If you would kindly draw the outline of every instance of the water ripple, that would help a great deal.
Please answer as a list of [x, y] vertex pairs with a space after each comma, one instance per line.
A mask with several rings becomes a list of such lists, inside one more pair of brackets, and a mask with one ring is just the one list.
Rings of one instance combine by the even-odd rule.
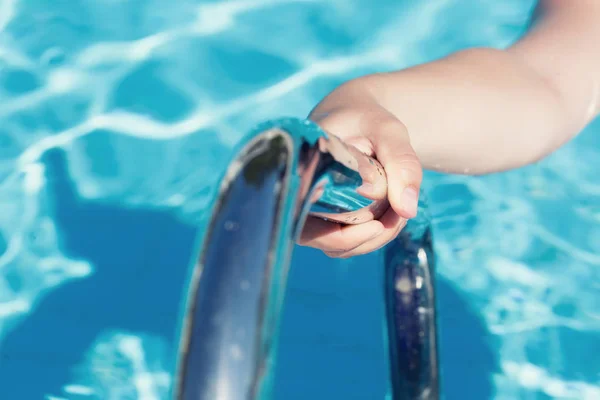
[[[43, 157], [50, 149], [61, 148], [66, 152], [69, 172], [79, 195], [86, 199], [111, 200], [127, 206], [172, 208], [191, 223], [201, 218], [227, 152], [254, 123], [283, 115], [305, 115], [324, 94], [346, 79], [366, 73], [414, 65], [468, 46], [486, 45], [502, 47], [514, 40], [526, 25], [533, 1], [384, 1], [376, 8], [365, 0], [296, 0], [178, 1], [176, 6], [155, 0], [56, 2], [4, 0], [0, 4], [0, 179], [0, 340], [36, 307], [47, 293], [68, 282], [93, 276], [94, 268], [88, 261], [68, 258], [62, 251], [59, 232], [47, 204], [51, 201]], [[597, 178], [600, 156], [599, 123], [595, 123], [565, 148], [538, 165], [481, 179], [429, 174], [425, 182], [431, 193], [440, 274], [454, 282], [481, 311], [491, 332], [499, 338], [502, 369], [496, 380], [497, 398], [514, 398], [534, 392], [558, 398], [599, 398], [597, 380], [574, 380], [545, 365], [536, 365], [525, 349], [532, 343], [544, 342], [549, 352], [567, 366], [575, 362], [551, 333], [568, 327], [575, 342], [586, 332], [600, 331], [597, 303], [600, 233], [599, 184]], [[102, 338], [91, 348], [84, 374], [64, 387], [64, 393], [50, 398], [91, 398], [104, 390], [103, 398], [159, 398], [171, 379], [161, 367], [148, 367], [143, 354], [152, 353], [157, 343], [141, 334], [115, 333]], [[103, 360], [120, 359], [127, 368], [115, 372]]]

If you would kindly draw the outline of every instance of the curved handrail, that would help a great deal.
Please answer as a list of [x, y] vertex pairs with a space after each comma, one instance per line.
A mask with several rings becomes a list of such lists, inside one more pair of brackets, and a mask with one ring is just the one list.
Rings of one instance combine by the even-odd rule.
[[391, 400], [416, 399], [439, 399], [439, 375], [434, 277], [434, 257], [430, 219], [423, 194], [421, 194], [418, 217], [408, 222], [407, 227], [391, 242], [384, 249], [384, 285], [390, 377], [392, 392]]
[[[270, 399], [273, 377], [271, 373], [276, 352], [279, 318], [293, 242], [308, 214], [344, 223], [358, 223], [378, 217], [389, 206], [387, 201], [374, 202], [355, 193], [362, 181], [360, 173], [383, 173], [381, 166], [375, 161], [324, 132], [312, 122], [295, 119], [283, 119], [258, 126], [241, 144], [229, 166], [215, 199], [210, 225], [200, 240], [201, 244], [196, 263], [189, 277], [189, 291], [180, 334], [181, 340], [174, 397], [181, 400], [243, 400]], [[385, 283], [389, 354], [393, 399], [437, 399], [437, 360], [430, 232], [426, 213], [421, 212], [420, 217], [410, 222], [401, 235], [385, 248]]]

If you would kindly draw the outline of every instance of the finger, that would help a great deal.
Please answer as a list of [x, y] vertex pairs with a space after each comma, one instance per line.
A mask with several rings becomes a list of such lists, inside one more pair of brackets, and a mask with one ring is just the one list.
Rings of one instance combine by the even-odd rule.
[[[387, 199], [387, 178], [383, 167], [374, 159], [370, 156], [374, 154], [370, 140], [365, 137], [350, 137], [343, 142], [332, 135], [328, 142], [329, 149], [338, 161], [343, 162], [338, 157], [353, 159], [355, 163], [350, 168], [358, 172], [361, 179], [360, 186], [356, 189], [358, 193], [368, 198], [375, 200]], [[334, 151], [337, 146], [339, 151]], [[359, 148], [365, 149], [362, 152]], [[339, 149], [342, 149], [340, 154]]]
[[347, 251], [326, 252], [328, 256], [338, 258], [347, 258], [365, 254], [376, 251], [383, 247], [388, 243], [396, 238], [403, 228], [406, 226], [407, 220], [401, 217], [390, 208], [382, 217], [380, 220], [385, 227], [384, 231], [380, 234], [354, 248]]
[[378, 121], [377, 129], [370, 136], [377, 158], [383, 166], [387, 175], [388, 183], [388, 197], [391, 206], [399, 216], [409, 219], [417, 215], [419, 191], [423, 175], [421, 164], [414, 150], [410, 144], [408, 133], [404, 125], [395, 118], [389, 118], [383, 121]]
[[[386, 199], [388, 195], [387, 190], [388, 184], [385, 171], [381, 164], [371, 157], [374, 155], [373, 146], [370, 140], [364, 137], [352, 137], [347, 140], [350, 152], [357, 161], [358, 172], [361, 178], [361, 184], [357, 189], [357, 193], [373, 200], [379, 200]], [[367, 150], [361, 152], [361, 148]]]
[[[362, 180], [361, 186], [357, 190], [358, 193], [368, 198], [375, 200], [383, 199], [387, 197], [387, 181], [384, 170], [371, 159], [374, 154], [373, 144], [360, 129], [360, 122], [364, 117], [365, 113], [358, 112], [350, 109], [340, 109], [324, 114], [313, 116], [314, 119], [324, 131], [336, 137], [329, 140], [329, 146], [345, 146], [357, 163], [358, 171]], [[336, 138], [342, 139], [342, 142], [337, 141]], [[365, 154], [370, 157], [364, 157]]]
[[382, 222], [376, 220], [367, 222], [359, 225], [343, 225], [326, 221], [320, 218], [314, 217], [308, 217], [298, 242], [299, 245], [317, 248], [329, 252], [344, 252], [349, 251], [358, 246], [381, 234], [386, 229]]

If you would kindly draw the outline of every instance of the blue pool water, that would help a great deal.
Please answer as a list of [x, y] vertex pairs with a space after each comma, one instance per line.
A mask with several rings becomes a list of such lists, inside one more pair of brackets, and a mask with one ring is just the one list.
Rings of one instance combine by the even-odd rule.
[[[256, 123], [284, 115], [303, 116], [329, 91], [345, 80], [366, 73], [415, 65], [466, 47], [481, 45], [505, 47], [523, 33], [533, 5], [532, 0], [384, 0], [233, 0], [229, 1], [89, 0], [1, 0], [0, 13], [0, 399], [164, 399], [170, 390], [177, 339], [175, 333], [187, 265], [193, 250], [195, 233], [206, 225], [209, 197], [236, 141]], [[597, 295], [600, 285], [600, 122], [595, 122], [575, 140], [541, 163], [515, 171], [478, 178], [427, 173], [425, 181], [434, 217], [443, 389], [446, 399], [600, 399], [600, 302]], [[377, 254], [342, 261], [328, 259], [317, 251], [301, 248], [294, 255], [283, 321], [275, 391], [277, 399], [383, 399], [387, 391], [382, 334], [382, 306]]]

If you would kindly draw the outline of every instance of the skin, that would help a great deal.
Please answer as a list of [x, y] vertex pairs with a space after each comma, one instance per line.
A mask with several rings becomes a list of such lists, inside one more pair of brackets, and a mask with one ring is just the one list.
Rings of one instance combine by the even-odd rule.
[[[600, 0], [541, 0], [536, 11], [536, 18], [528, 34], [508, 49], [475, 48], [457, 52], [445, 58], [404, 70], [369, 75], [345, 83], [326, 96], [308, 116], [325, 129], [380, 161], [385, 169], [389, 183], [387, 193], [391, 208], [378, 220], [352, 226], [344, 226], [312, 218], [308, 220], [299, 241], [300, 245], [319, 248], [332, 257], [346, 258], [375, 251], [396, 237], [408, 220], [416, 215], [417, 197], [422, 178], [422, 168], [460, 174], [484, 174], [512, 169], [532, 163], [546, 156], [571, 139], [600, 113]], [[383, 194], [379, 182], [366, 182], [360, 193], [375, 199]]]

